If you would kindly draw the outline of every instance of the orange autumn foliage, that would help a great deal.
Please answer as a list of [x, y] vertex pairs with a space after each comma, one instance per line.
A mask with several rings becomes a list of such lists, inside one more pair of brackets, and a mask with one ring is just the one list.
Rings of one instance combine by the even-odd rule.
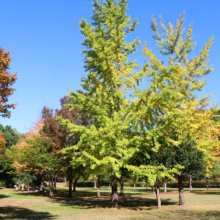
[[8, 104], [8, 97], [12, 95], [14, 93], [15, 89], [10, 87], [15, 83], [15, 82], [17, 78], [17, 73], [11, 74], [7, 71], [9, 68], [11, 60], [9, 52], [5, 51], [4, 50], [4, 49], [0, 47], [0, 115], [3, 117], [10, 117], [11, 113], [9, 110], [10, 109], [14, 109], [16, 105], [15, 103]]

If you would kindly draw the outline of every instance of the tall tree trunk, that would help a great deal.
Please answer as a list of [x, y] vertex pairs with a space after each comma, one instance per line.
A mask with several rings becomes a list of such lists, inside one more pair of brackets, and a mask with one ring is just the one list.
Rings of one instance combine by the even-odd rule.
[[182, 175], [180, 175], [179, 177], [178, 175], [178, 180], [179, 194], [179, 205], [184, 205], [185, 204], [184, 193], [182, 179]]
[[28, 191], [29, 193], [29, 181], [27, 184]]
[[135, 182], [134, 184], [134, 191], [135, 189]]
[[207, 191], [209, 191], [209, 180], [207, 176], [206, 178], [206, 183]]
[[74, 193], [76, 190], [76, 185], [79, 178], [79, 175], [75, 180], [74, 182], [73, 191]]
[[192, 190], [192, 177], [193, 176], [189, 175], [189, 192], [192, 192], [193, 188]]
[[157, 201], [157, 204], [158, 208], [161, 208], [161, 204], [160, 191], [160, 187], [157, 183], [159, 182], [157, 181], [156, 181], [154, 186], [151, 186], [153, 192], [156, 197]]
[[50, 194], [49, 192], [50, 197], [54, 197], [54, 193], [52, 188], [50, 188]]
[[158, 208], [161, 208], [161, 204], [160, 191], [160, 187], [157, 187], [157, 191], [156, 194], [157, 200]]
[[123, 179], [121, 183], [120, 194], [122, 196], [124, 196], [124, 184]]
[[96, 179], [94, 179], [94, 188], [96, 188]]
[[100, 197], [100, 193], [101, 181], [99, 176], [98, 175], [97, 186], [97, 197]]
[[73, 170], [71, 166], [69, 165], [67, 169], [68, 169], [67, 172], [68, 177], [69, 181], [69, 186], [68, 197], [72, 197], [72, 192], [73, 178]]
[[112, 176], [112, 207], [114, 208], [118, 208], [118, 201], [119, 201], [117, 189], [117, 178], [115, 174]]
[[49, 184], [50, 192], [49, 193], [50, 197], [54, 197], [53, 183], [53, 175], [51, 175], [51, 178]]
[[54, 175], [53, 178], [53, 189], [56, 190], [56, 185], [57, 175]]
[[41, 181], [40, 190], [43, 190], [44, 188], [45, 174], [45, 173], [43, 170], [40, 175], [41, 177]]
[[164, 183], [164, 193], [167, 193], [167, 183]]

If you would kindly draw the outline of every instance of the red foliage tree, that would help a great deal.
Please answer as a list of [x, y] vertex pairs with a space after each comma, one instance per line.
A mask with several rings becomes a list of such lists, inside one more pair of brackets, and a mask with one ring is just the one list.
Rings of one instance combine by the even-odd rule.
[[17, 78], [17, 74], [16, 73], [12, 74], [11, 75], [8, 71], [11, 60], [9, 52], [5, 51], [4, 50], [4, 49], [0, 47], [0, 115], [3, 117], [10, 117], [11, 113], [9, 110], [10, 109], [14, 109], [16, 105], [17, 104], [11, 103], [13, 104], [8, 104], [8, 97], [13, 94], [15, 89], [10, 87], [15, 83], [15, 82]]

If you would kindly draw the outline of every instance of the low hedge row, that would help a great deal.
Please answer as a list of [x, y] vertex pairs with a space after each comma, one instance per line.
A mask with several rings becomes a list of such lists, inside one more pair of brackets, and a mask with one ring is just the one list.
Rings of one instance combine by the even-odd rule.
[[[94, 182], [92, 181], [85, 181], [81, 182], [77, 182], [77, 187], [94, 187]], [[206, 181], [204, 180], [200, 180], [202, 181], [192, 181], [192, 186], [195, 187], [202, 187], [200, 188], [206, 187]], [[220, 187], [220, 180], [209, 180], [209, 187]], [[167, 187], [171, 187], [177, 188], [178, 186], [178, 182], [176, 181], [171, 181], [167, 183]], [[132, 181], [127, 181], [129, 182], [125, 182], [124, 185], [126, 187], [134, 187], [134, 182]], [[146, 184], [143, 184], [143, 182], [136, 182], [135, 185], [135, 187], [146, 187]], [[183, 187], [185, 188], [189, 187], [189, 181], [183, 181]], [[102, 183], [102, 186], [109, 186], [109, 183]], [[69, 186], [69, 182], [67, 180], [66, 184], [67, 188]], [[119, 183], [118, 186], [120, 185]]]
[[[206, 182], [205, 180], [201, 180], [199, 181], [192, 181], [192, 186], [195, 187], [206, 187], [207, 185], [206, 186]], [[209, 187], [220, 187], [220, 181], [218, 180], [209, 180]], [[178, 182], [176, 181], [171, 181], [167, 183], [167, 187], [178, 187]], [[183, 181], [183, 187], [189, 187], [189, 181]]]
[[[84, 181], [82, 182], [77, 182], [77, 187], [94, 187], [94, 181]], [[102, 183], [102, 186], [109, 186], [109, 183]], [[69, 187], [69, 181], [67, 181], [66, 184], [67, 187]]]

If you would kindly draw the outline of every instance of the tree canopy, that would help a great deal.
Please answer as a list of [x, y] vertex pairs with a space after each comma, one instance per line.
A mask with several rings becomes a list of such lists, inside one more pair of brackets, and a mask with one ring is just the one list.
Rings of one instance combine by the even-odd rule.
[[15, 82], [17, 78], [17, 74], [16, 73], [12, 74], [8, 71], [10, 64], [11, 60], [10, 55], [10, 53], [6, 51], [2, 48], [0, 46], [0, 116], [5, 117], [10, 117], [11, 114], [10, 109], [14, 109], [16, 105], [17, 104], [11, 103], [13, 104], [8, 104], [8, 98], [14, 93], [15, 89], [10, 87], [15, 83]]

